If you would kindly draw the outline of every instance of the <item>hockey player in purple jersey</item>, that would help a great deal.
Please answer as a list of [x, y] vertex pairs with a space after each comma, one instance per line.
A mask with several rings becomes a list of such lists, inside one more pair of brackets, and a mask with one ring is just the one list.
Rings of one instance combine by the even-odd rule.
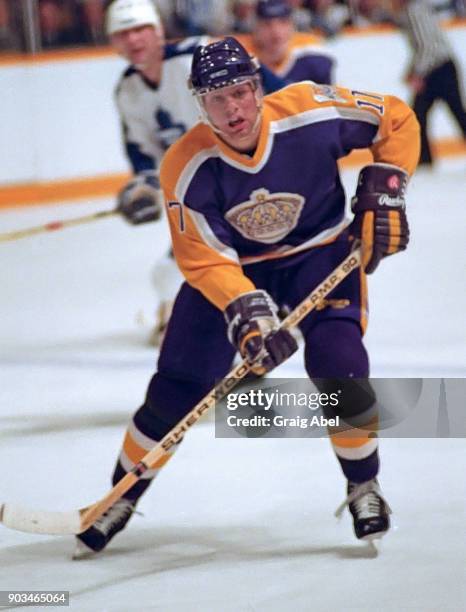
[[[205, 121], [192, 129], [167, 151], [160, 171], [176, 260], [186, 280], [178, 294], [155, 374], [149, 384], [145, 401], [131, 420], [113, 477], [114, 483], [121, 479], [229, 370], [236, 350], [255, 364], [256, 371], [268, 371], [281, 363], [298, 348], [289, 332], [278, 329], [277, 308], [285, 304], [293, 308], [350, 253], [356, 238], [361, 244], [363, 266], [332, 291], [325, 307], [310, 313], [299, 325], [305, 341], [304, 362], [308, 375], [319, 385], [331, 386], [338, 379], [368, 379], [370, 362], [362, 340], [367, 321], [366, 273], [373, 273], [384, 257], [406, 249], [409, 233], [404, 200], [407, 180], [415, 168], [419, 153], [418, 123], [409, 107], [395, 97], [303, 82], [264, 97], [257, 76], [257, 63], [233, 37], [197, 49], [192, 61], [191, 84]], [[355, 383], [351, 403], [338, 407], [338, 414], [354, 426], [352, 432], [331, 433], [332, 444], [346, 481], [346, 503], [353, 517], [355, 535], [361, 539], [380, 537], [389, 529], [389, 509], [377, 482], [379, 466], [376, 407], [372, 398]], [[102, 550], [111, 538], [124, 527], [143, 493], [167, 459], [149, 471], [90, 529], [78, 536], [80, 554]], [[362, 169], [352, 203], [353, 219], [345, 214], [345, 198], [336, 162], [353, 149], [370, 147], [375, 162]]]
[[257, 57], [260, 61], [288, 83], [298, 82], [304, 80], [311, 80], [321, 84], [331, 84], [334, 80], [335, 60], [327, 50], [323, 47], [321, 38], [308, 32], [297, 32], [293, 22], [292, 9], [287, 0], [258, 0], [256, 7], [256, 20], [252, 34], [239, 35], [238, 39], [250, 53]]

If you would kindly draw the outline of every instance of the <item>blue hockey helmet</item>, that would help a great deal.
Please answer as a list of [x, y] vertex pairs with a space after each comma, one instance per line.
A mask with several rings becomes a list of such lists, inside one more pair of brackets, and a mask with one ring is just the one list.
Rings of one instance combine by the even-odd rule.
[[201, 95], [213, 90], [233, 85], [246, 80], [256, 80], [259, 67], [257, 59], [249, 54], [239, 41], [232, 37], [225, 38], [207, 45], [197, 47], [193, 56], [189, 84], [194, 93]]

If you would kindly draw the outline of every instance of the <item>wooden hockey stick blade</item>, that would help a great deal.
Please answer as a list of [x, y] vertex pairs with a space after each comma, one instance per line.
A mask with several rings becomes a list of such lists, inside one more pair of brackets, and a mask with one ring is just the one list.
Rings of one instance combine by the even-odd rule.
[[[222, 398], [244, 378], [251, 368], [251, 364], [244, 361], [235, 367], [157, 444], [100, 500], [88, 507], [68, 512], [57, 512], [35, 511], [4, 503], [0, 508], [0, 522], [10, 528], [27, 532], [56, 535], [72, 535], [84, 532], [136, 483], [146, 471], [156, 466], [159, 461], [167, 455], [171, 448], [182, 440], [186, 432], [209, 410], [214, 406], [216, 401]], [[360, 250], [355, 250], [289, 314], [283, 322], [282, 327], [290, 328], [295, 326], [308, 314], [340, 283], [354, 270], [359, 267], [361, 260]]]
[[17, 240], [35, 235], [59, 230], [65, 228], [89, 223], [104, 218], [115, 215], [120, 213], [115, 209], [107, 211], [102, 211], [72, 219], [50, 222], [46, 224], [20, 230], [0, 234], [0, 242], [16, 241]]

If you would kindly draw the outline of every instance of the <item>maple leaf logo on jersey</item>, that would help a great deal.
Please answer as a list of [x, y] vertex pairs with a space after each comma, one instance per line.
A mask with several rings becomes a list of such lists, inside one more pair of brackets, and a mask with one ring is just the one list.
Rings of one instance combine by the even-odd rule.
[[281, 240], [296, 227], [305, 199], [300, 194], [283, 192], [271, 194], [267, 189], [259, 189], [252, 192], [249, 200], [230, 209], [225, 216], [231, 225], [243, 236], [248, 239], [268, 244], [272, 244]]

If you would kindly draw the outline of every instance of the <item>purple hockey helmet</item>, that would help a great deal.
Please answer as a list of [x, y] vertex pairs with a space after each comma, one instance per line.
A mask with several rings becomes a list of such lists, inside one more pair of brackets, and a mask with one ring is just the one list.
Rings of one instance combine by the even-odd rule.
[[256, 80], [259, 67], [257, 59], [249, 54], [239, 41], [232, 37], [226, 37], [222, 40], [203, 46], [196, 47], [193, 57], [189, 84], [194, 93], [201, 95], [213, 90], [232, 85], [247, 80]]

